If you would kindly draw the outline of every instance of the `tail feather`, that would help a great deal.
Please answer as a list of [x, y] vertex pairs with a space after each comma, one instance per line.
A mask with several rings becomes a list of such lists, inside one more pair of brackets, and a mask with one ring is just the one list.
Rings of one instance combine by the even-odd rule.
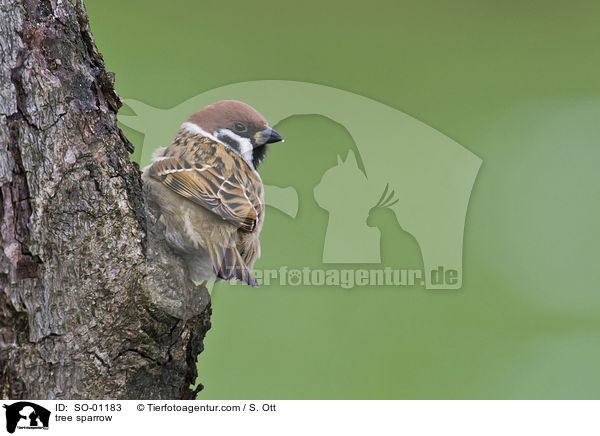
[[226, 280], [238, 280], [253, 287], [257, 287], [259, 286], [256, 280], [248, 268], [243, 261], [236, 247], [217, 247], [213, 246], [208, 248], [208, 251], [214, 270], [218, 278]]

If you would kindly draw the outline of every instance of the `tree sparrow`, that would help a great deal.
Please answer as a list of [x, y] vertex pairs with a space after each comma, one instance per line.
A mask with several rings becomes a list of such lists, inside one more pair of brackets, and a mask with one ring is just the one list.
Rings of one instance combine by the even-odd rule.
[[235, 100], [227, 100], [214, 103], [201, 109], [193, 114], [182, 124], [170, 146], [157, 150], [153, 157], [153, 163], [144, 169], [142, 177], [150, 199], [158, 205], [161, 214], [160, 219], [165, 227], [165, 240], [186, 261], [191, 279], [197, 281], [221, 279], [227, 280], [236, 279], [252, 286], [259, 286], [250, 270], [260, 253], [259, 236], [263, 222], [265, 209], [262, 180], [255, 169], [263, 159], [267, 150], [267, 144], [283, 141], [281, 135], [271, 128], [263, 116], [249, 105]]

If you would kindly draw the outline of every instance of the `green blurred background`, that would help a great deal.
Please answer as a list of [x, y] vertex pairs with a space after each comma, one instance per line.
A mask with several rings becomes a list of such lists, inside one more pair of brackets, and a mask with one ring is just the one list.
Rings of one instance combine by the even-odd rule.
[[[297, 80], [327, 85], [360, 94], [403, 111], [442, 132], [484, 159], [469, 204], [464, 243], [463, 288], [458, 291], [428, 291], [421, 288], [360, 287], [354, 288], [271, 286], [257, 289], [219, 284], [213, 294], [213, 325], [198, 361], [199, 379], [205, 386], [198, 399], [241, 399], [540, 398], [600, 398], [600, 231], [600, 146], [600, 3], [589, 1], [554, 2], [530, 1], [381, 1], [359, 2], [327, 1], [281, 2], [257, 0], [250, 2], [194, 1], [86, 0], [93, 32], [109, 69], [116, 72], [116, 88], [122, 97], [136, 99], [159, 108], [168, 108], [209, 89], [236, 82], [265, 79]], [[276, 125], [286, 139], [285, 145], [274, 147], [260, 170], [265, 183], [297, 187], [301, 202], [295, 220], [270, 207], [261, 238], [263, 254], [257, 268], [320, 266], [328, 212], [317, 206], [312, 193], [324, 170], [336, 164], [336, 156], [355, 146], [344, 128], [319, 116], [298, 116]], [[420, 264], [417, 242], [384, 210], [371, 218], [381, 230], [383, 265]], [[131, 141], [141, 144], [141, 133], [124, 129]]]

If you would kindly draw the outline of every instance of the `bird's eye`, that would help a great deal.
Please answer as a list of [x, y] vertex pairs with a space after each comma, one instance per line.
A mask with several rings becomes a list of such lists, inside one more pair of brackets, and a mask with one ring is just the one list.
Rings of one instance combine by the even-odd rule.
[[240, 132], [244, 133], [243, 132], [247, 131], [247, 127], [244, 123], [240, 122], [237, 122], [234, 127], [236, 131]]

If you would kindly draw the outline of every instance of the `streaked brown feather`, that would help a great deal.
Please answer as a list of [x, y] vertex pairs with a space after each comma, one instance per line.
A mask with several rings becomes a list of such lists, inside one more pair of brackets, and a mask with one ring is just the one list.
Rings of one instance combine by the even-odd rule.
[[180, 157], [170, 157], [153, 162], [149, 172], [150, 176], [158, 180], [178, 194], [206, 208], [237, 227], [248, 232], [254, 231], [264, 211], [264, 206], [260, 196], [262, 187], [260, 180], [257, 186], [245, 180], [239, 171], [235, 171], [236, 167], [232, 165], [229, 172], [224, 166], [219, 168], [208, 164], [194, 163], [188, 162]]

